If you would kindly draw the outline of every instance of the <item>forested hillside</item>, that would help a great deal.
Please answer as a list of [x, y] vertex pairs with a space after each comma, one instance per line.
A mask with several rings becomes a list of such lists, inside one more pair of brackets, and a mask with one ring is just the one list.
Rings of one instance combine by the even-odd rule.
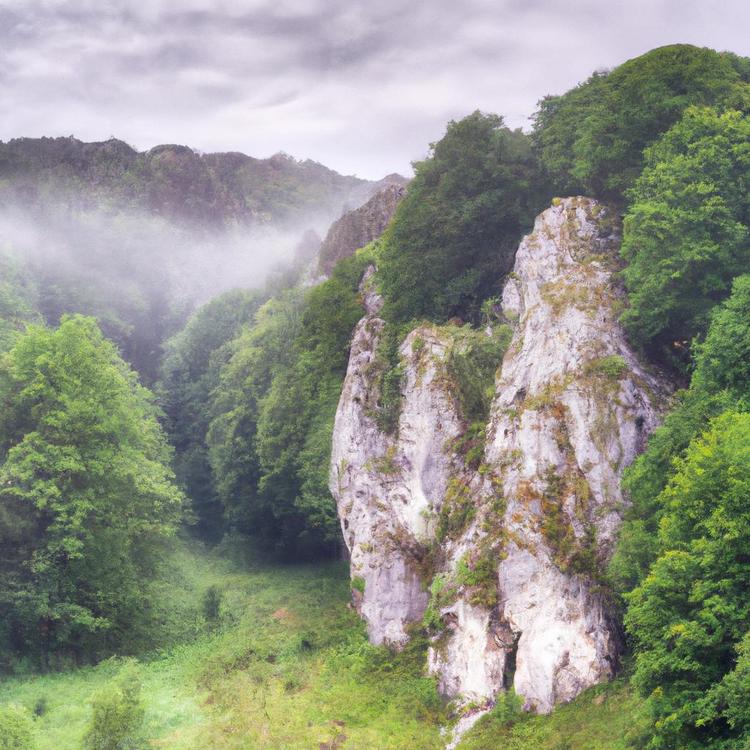
[[[104, 331], [150, 386], [156, 381], [166, 339], [179, 331], [194, 308], [220, 293], [237, 286], [259, 288], [276, 276], [281, 287], [291, 284], [312, 259], [308, 248], [336, 217], [366, 201], [381, 184], [341, 175], [313, 161], [299, 161], [282, 154], [260, 160], [238, 153], [200, 154], [185, 146], [163, 145], [141, 153], [117, 139], [89, 144], [71, 138], [15, 139], [0, 145], [0, 260], [9, 272], [25, 279], [27, 304], [16, 309], [16, 315], [36, 314], [54, 326], [66, 312], [94, 315]], [[401, 180], [396, 174], [385, 182]]]
[[202, 227], [209, 226], [220, 227], [237, 223], [287, 222], [327, 215], [330, 220], [337, 217], [342, 207], [354, 207], [370, 196], [370, 184], [365, 180], [341, 175], [312, 160], [300, 161], [281, 153], [267, 159], [258, 159], [239, 153], [200, 154], [186, 146], [163, 144], [142, 153], [116, 138], [97, 143], [84, 143], [71, 136], [67, 138], [16, 139], [0, 144], [0, 194], [3, 204], [16, 203], [51, 212], [62, 206], [82, 210], [103, 208], [112, 213], [144, 211]]
[[[201, 593], [202, 624], [218, 641], [201, 654], [195, 689], [209, 692], [213, 748], [303, 747], [298, 721], [309, 723], [321, 748], [440, 747], [438, 729], [485, 710], [458, 748], [750, 748], [750, 517], [750, 59], [681, 44], [657, 49], [540, 102], [530, 132], [508, 129], [501, 116], [477, 111], [451, 123], [421, 162], [383, 235], [336, 263], [317, 284], [300, 268], [217, 295], [190, 315], [166, 293], [157, 268], [107, 278], [124, 282], [116, 303], [113, 288], [9, 251], [0, 261], [0, 664], [17, 675], [94, 664], [111, 655], [150, 656], [196, 634], [174, 626], [158, 599], [175, 571], [158, 563], [175, 554], [175, 534], [221, 550], [252, 549], [256, 565], [308, 564], [334, 587], [320, 598], [338, 613], [299, 610], [297, 594], [241, 593], [224, 577]], [[373, 385], [362, 407], [382, 435], [397, 439], [408, 365], [435, 343], [409, 331], [429, 331], [451, 343], [439, 377], [449, 386], [461, 432], [449, 445], [463, 467], [491, 485], [495, 479], [483, 458], [496, 376], [518, 321], [500, 305], [522, 239], [540, 212], [569, 195], [588, 195], [614, 255], [579, 253], [582, 268], [606, 267], [616, 291], [606, 301], [565, 286], [545, 290], [553, 310], [606, 306], [651, 374], [674, 387], [664, 419], [624, 474], [620, 532], [611, 550], [579, 537], [562, 520], [564, 477], [548, 475], [546, 494], [525, 499], [539, 506], [541, 532], [558, 553], [553, 564], [597, 589], [622, 633], [620, 676], [610, 687], [596, 687], [544, 718], [528, 715], [511, 687], [482, 706], [439, 695], [436, 679], [423, 673], [426, 648], [442, 638], [441, 607], [459, 586], [471, 592], [471, 604], [493, 612], [498, 602], [496, 566], [504, 553], [499, 543], [464, 559], [456, 583], [425, 573], [422, 594], [430, 604], [401, 655], [367, 644], [339, 595], [341, 567], [327, 562], [346, 555], [339, 513], [329, 488], [334, 421], [350, 359], [350, 345], [366, 299], [380, 301], [362, 325], [377, 344], [365, 368]], [[173, 222], [210, 227], [289, 220], [362, 203], [372, 186], [284, 156], [262, 161], [164, 146], [140, 155], [119, 141], [86, 145], [70, 139], [19, 140], [0, 146], [0, 192], [36, 207], [50, 201], [83, 214], [93, 207], [116, 225], [135, 210]], [[168, 736], [150, 708], [134, 699], [126, 671], [95, 697], [84, 747], [105, 748], [107, 701], [124, 717], [119, 742], [138, 742], [146, 710], [149, 739]], [[32, 728], [48, 726], [27, 684], [16, 682], [0, 696], [17, 707], [0, 709], [0, 726], [21, 750], [32, 747]], [[465, 530], [478, 513], [458, 475], [437, 520], [443, 542]], [[628, 367], [622, 356], [598, 357], [583, 375], [606, 390]], [[360, 689], [345, 720], [343, 701], [322, 688], [342, 674]], [[83, 235], [94, 266], [116, 260], [96, 240], [101, 218]], [[419, 569], [433, 574], [441, 550], [421, 545], [409, 550]], [[565, 383], [508, 410], [555, 410], [554, 390]], [[400, 471], [387, 451], [368, 467], [387, 483]], [[198, 747], [207, 727], [187, 739], [170, 734], [163, 747]], [[154, 246], [128, 234], [139, 270]], [[365, 580], [352, 571], [352, 598], [360, 602]], [[254, 642], [249, 653], [228, 645], [234, 637]], [[381, 701], [377, 721], [358, 702]], [[500, 521], [504, 507], [482, 517], [485, 528]], [[366, 673], [377, 675], [384, 693], [377, 697]], [[647, 378], [638, 376], [638, 386], [657, 402]], [[265, 711], [262, 728], [242, 716]], [[330, 622], [339, 641], [322, 633]]]

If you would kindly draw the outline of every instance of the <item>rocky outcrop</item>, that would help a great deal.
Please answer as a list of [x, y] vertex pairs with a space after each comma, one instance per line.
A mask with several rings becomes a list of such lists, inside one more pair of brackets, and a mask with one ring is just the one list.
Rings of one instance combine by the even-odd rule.
[[354, 597], [374, 642], [404, 643], [410, 623], [422, 620], [434, 635], [428, 663], [445, 694], [489, 705], [500, 691], [513, 686], [529, 709], [545, 712], [614, 673], [620, 644], [599, 579], [611, 552], [623, 505], [619, 479], [658, 422], [660, 406], [668, 390], [663, 382], [639, 363], [617, 321], [619, 292], [613, 279], [618, 247], [617, 226], [606, 208], [589, 198], [561, 199], [537, 218], [533, 232], [522, 241], [502, 297], [503, 314], [513, 326], [513, 336], [496, 377], [482, 460], [469, 461], [459, 448], [467, 430], [456, 396], [457, 386], [445, 364], [455, 342], [448, 328], [421, 327], [408, 335], [400, 349], [403, 374], [399, 429], [391, 436], [379, 428], [376, 418], [380, 372], [378, 345], [384, 326], [369, 272], [363, 287], [368, 312], [355, 331], [351, 359], [335, 422], [331, 481], [351, 559]]
[[337, 262], [351, 255], [358, 249], [381, 236], [391, 219], [399, 203], [407, 190], [401, 183], [391, 183], [376, 193], [362, 206], [346, 213], [331, 225], [321, 247], [319, 255], [319, 273], [329, 275]]
[[429, 598], [423, 582], [424, 542], [430, 537], [430, 510], [441, 502], [449, 480], [458, 467], [454, 458], [443, 451], [444, 442], [459, 435], [463, 428], [450, 395], [435, 384], [449, 343], [428, 331], [416, 330], [404, 341], [400, 353], [407, 364], [404, 386], [404, 405], [399, 418], [398, 438], [381, 431], [376, 420], [377, 388], [373, 386], [378, 372], [377, 348], [384, 323], [378, 316], [383, 301], [371, 287], [374, 269], [367, 270], [362, 288], [367, 315], [357, 324], [352, 341], [349, 365], [335, 421], [332, 454], [331, 487], [337, 501], [344, 537], [350, 553], [354, 601], [366, 621], [371, 642], [401, 644], [407, 639], [407, 625], [421, 619]]

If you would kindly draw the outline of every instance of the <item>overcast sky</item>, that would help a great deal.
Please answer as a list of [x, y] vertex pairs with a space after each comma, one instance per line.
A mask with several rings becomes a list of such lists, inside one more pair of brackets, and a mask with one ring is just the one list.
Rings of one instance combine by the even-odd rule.
[[141, 149], [165, 142], [185, 144], [204, 151], [235, 150], [262, 157], [283, 150], [299, 158], [312, 158], [341, 171], [375, 179], [393, 171], [408, 172], [410, 161], [425, 156], [429, 142], [440, 138], [447, 121], [478, 109], [504, 114], [508, 125], [525, 127], [537, 101], [547, 93], [562, 93], [597, 69], [610, 67], [659, 45], [686, 42], [750, 55], [750, 1], [739, 0], [269, 0], [0, 0], [0, 141], [19, 136], [74, 135], [85, 140], [102, 140], [114, 135]]

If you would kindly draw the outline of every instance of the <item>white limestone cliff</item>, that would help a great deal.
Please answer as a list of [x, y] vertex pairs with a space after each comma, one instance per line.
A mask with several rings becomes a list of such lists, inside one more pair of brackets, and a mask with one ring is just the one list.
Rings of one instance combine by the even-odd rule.
[[378, 395], [378, 343], [385, 323], [378, 317], [381, 302], [372, 288], [372, 271], [362, 283], [367, 313], [357, 327], [334, 430], [331, 482], [351, 560], [354, 597], [374, 643], [402, 644], [408, 637], [408, 626], [425, 618], [434, 635], [428, 663], [445, 694], [489, 706], [501, 690], [514, 687], [528, 709], [545, 712], [614, 673], [618, 652], [618, 636], [598, 577], [611, 552], [622, 512], [621, 473], [641, 449], [656, 424], [668, 387], [639, 363], [616, 320], [620, 295], [613, 280], [619, 240], [606, 207], [584, 197], [558, 200], [537, 218], [533, 232], [522, 241], [502, 298], [503, 313], [514, 325], [513, 337], [497, 374], [482, 463], [473, 469], [455, 447], [466, 429], [445, 363], [454, 341], [445, 328], [422, 326], [408, 335], [400, 349], [404, 371], [400, 419], [394, 436], [381, 431], [375, 418]]

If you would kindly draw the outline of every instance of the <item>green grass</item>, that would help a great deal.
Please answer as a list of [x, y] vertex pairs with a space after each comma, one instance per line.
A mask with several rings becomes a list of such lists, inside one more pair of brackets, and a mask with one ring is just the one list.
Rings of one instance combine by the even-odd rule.
[[465, 737], [458, 750], [568, 750], [626, 750], [634, 746], [629, 742], [636, 739], [639, 732], [643, 727], [643, 700], [636, 695], [626, 679], [622, 678], [607, 684], [596, 686], [582, 693], [577, 699], [566, 705], [558, 707], [553, 713], [547, 716], [520, 714], [512, 722], [505, 722], [491, 712], [481, 719]]
[[[165, 564], [165, 579], [158, 588], [160, 602], [154, 611], [155, 630], [169, 647], [141, 657], [142, 695], [146, 708], [144, 731], [146, 747], [182, 750], [435, 750], [445, 747], [439, 726], [451, 723], [447, 709], [437, 693], [434, 681], [424, 675], [426, 642], [418, 635], [401, 654], [369, 645], [362, 622], [349, 606], [350, 586], [346, 563], [293, 566], [268, 565], [253, 557], [246, 541], [237, 540], [209, 553], [192, 543], [178, 543]], [[642, 705], [624, 680], [589, 689], [574, 702], [545, 717], [520, 715], [509, 724], [499, 710], [483, 718], [459, 746], [465, 750], [625, 750], [627, 734], [637, 730]], [[47, 708], [35, 721], [38, 750], [78, 750], [90, 715], [90, 695], [116, 677], [122, 662], [111, 659], [96, 666], [55, 674], [6, 678], [0, 682], [0, 703], [20, 705], [32, 712], [41, 699]], [[212, 625], [203, 616], [203, 600], [209, 587], [216, 587], [220, 597], [219, 618]]]
[[[361, 620], [347, 607], [350, 597], [349, 578], [345, 563], [298, 566], [270, 566], [248, 557], [246, 542], [234, 542], [210, 554], [186, 544], [177, 545], [166, 568], [171, 579], [162, 583], [157, 628], [172, 645], [142, 658], [143, 699], [146, 705], [145, 734], [151, 747], [179, 750], [282, 748], [289, 750], [332, 747], [380, 750], [407, 748], [429, 750], [443, 746], [438, 727], [447, 720], [433, 680], [423, 675], [425, 644], [418, 639], [400, 655], [369, 645]], [[90, 712], [90, 695], [117, 675], [120, 663], [114, 658], [100, 665], [57, 674], [5, 678], [0, 684], [0, 702], [20, 705], [32, 712], [40, 700], [46, 700], [46, 711], [35, 720], [38, 750], [79, 750]], [[202, 601], [208, 587], [215, 586], [221, 594], [219, 622], [212, 629], [202, 616]]]

